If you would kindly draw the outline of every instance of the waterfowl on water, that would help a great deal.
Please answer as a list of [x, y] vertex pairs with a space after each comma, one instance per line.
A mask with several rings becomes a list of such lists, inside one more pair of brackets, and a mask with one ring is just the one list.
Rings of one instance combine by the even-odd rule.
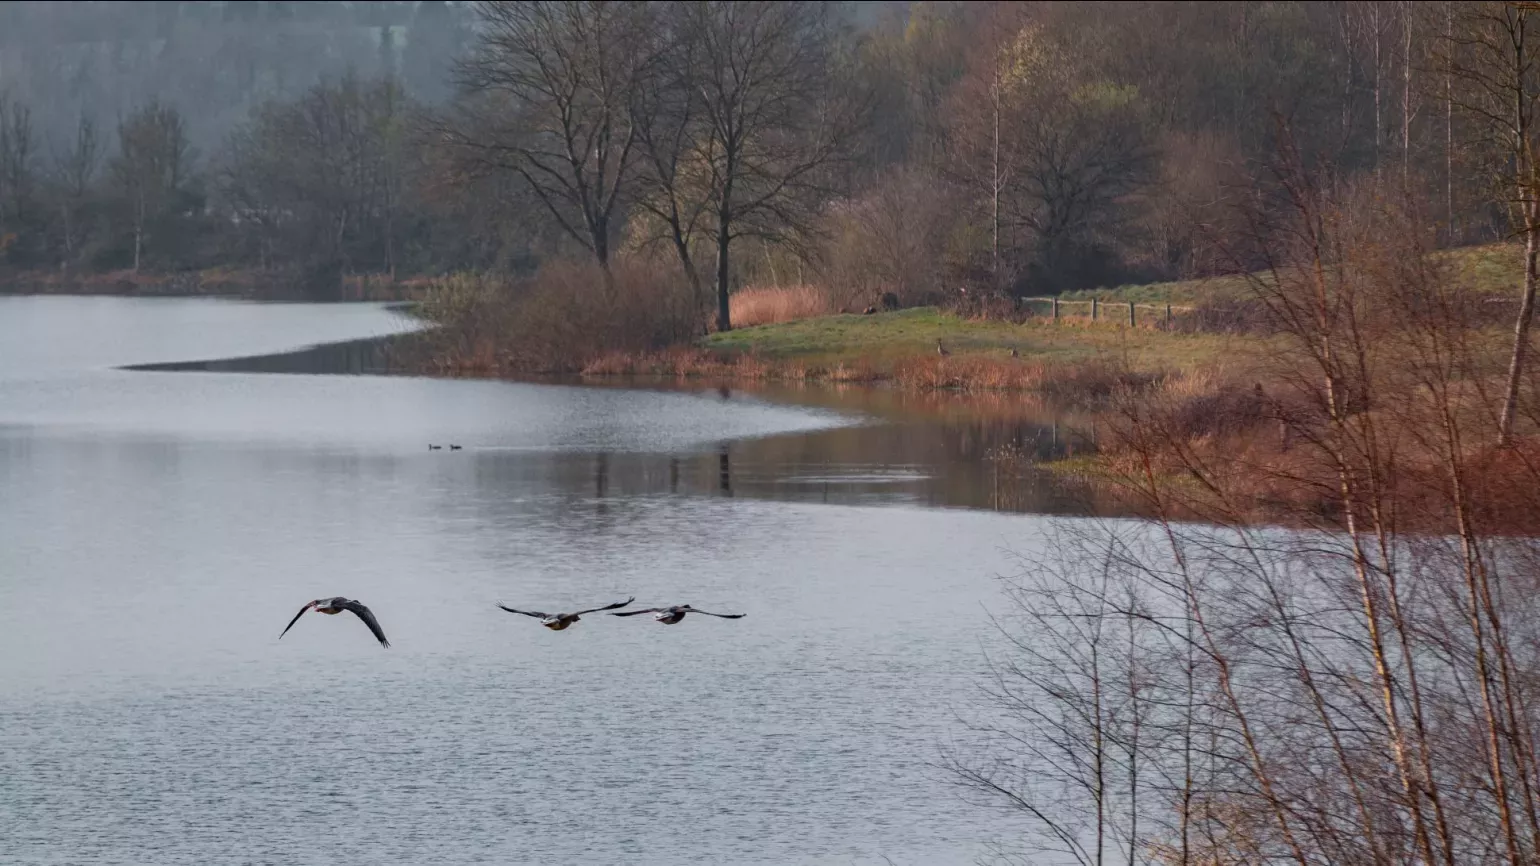
[[428, 450], [442, 450], [443, 446], [439, 445], [429, 444], [428, 446]]
[[280, 640], [305, 612], [313, 610], [319, 613], [334, 615], [346, 610], [354, 613], [363, 621], [383, 647], [389, 648], [390, 644], [370, 609], [358, 601], [340, 597], [314, 600], [303, 606], [280, 635]]
[[649, 613], [653, 613], [655, 620], [663, 624], [677, 624], [689, 613], [695, 613], [728, 619], [744, 618], [745, 614], [727, 614], [713, 613], [697, 609], [687, 604], [681, 605], [619, 612], [610, 614], [616, 616], [632, 616]]
[[462, 446], [453, 444], [449, 446], [450, 451], [455, 451], [462, 450]]
[[563, 630], [580, 620], [581, 615], [625, 607], [634, 601], [634, 596], [625, 601], [591, 609], [566, 613], [548, 614], [543, 612], [518, 610], [499, 604], [499, 608], [508, 612], [530, 616], [541, 620], [541, 624], [552, 630]]

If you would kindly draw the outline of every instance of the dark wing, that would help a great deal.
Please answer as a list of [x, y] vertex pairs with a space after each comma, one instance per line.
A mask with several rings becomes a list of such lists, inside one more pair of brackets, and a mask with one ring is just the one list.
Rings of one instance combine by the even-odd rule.
[[369, 608], [359, 602], [350, 600], [341, 606], [356, 614], [368, 627], [383, 647], [389, 649], [390, 645], [377, 621]]
[[496, 605], [501, 609], [508, 612], [534, 617], [540, 619], [544, 619], [549, 618], [547, 614], [540, 612], [518, 610], [500, 604]]
[[650, 613], [654, 613], [666, 610], [666, 608], [649, 608], [643, 609], [617, 612], [609, 614], [611, 615], [624, 617]]
[[713, 613], [697, 609], [691, 608], [688, 612], [708, 615], [721, 618], [734, 619], [743, 618], [747, 614], [725, 614]]
[[286, 627], [280, 635], [280, 640], [287, 632], [298, 620], [304, 613], [314, 608], [318, 602], [312, 601], [303, 606]]
[[634, 602], [634, 596], [625, 601], [587, 610], [576, 612], [580, 615], [594, 613], [602, 611], [611, 610], [624, 607]]

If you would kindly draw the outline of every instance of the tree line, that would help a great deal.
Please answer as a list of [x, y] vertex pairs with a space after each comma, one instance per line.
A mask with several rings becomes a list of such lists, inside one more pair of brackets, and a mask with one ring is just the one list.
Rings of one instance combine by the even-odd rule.
[[[188, 117], [171, 98], [151, 101], [119, 118], [83, 117], [72, 132], [35, 128], [24, 93], [10, 92], [0, 153], [0, 225], [7, 240], [0, 264], [9, 270], [234, 267], [290, 271], [323, 296], [343, 273], [437, 274], [460, 269], [522, 273], [557, 259], [591, 261], [607, 285], [617, 259], [661, 256], [725, 328], [733, 289], [753, 282], [819, 282], [849, 308], [891, 292], [905, 303], [932, 301], [963, 288], [1012, 296], [1215, 273], [1227, 266], [1225, 239], [1239, 228], [1225, 204], [1242, 195], [1286, 128], [1301, 151], [1343, 177], [1389, 178], [1435, 201], [1441, 245], [1499, 238], [1514, 232], [1513, 159], [1533, 138], [1531, 13], [1523, 4], [1450, 2], [1226, 3], [837, 3], [777, 2], [477, 2], [433, 93], [384, 63], [318, 79], [306, 91], [259, 100], [220, 138], [193, 147]], [[1518, 116], [1492, 102], [1504, 67], [1520, 91]]]

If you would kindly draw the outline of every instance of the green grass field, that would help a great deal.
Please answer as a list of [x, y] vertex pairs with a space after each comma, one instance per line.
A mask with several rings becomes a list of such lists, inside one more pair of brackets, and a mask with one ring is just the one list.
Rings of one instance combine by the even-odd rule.
[[[1223, 366], [1229, 360], [1266, 347], [1260, 338], [1219, 335], [1167, 333], [1148, 328], [1126, 328], [1126, 310], [1117, 304], [1188, 306], [1214, 300], [1246, 297], [1246, 281], [1238, 276], [1071, 292], [1061, 296], [1065, 301], [1087, 301], [1094, 297], [1107, 302], [1103, 320], [1093, 324], [1083, 318], [1067, 318], [1058, 325], [1041, 316], [1022, 326], [1003, 321], [965, 319], [928, 307], [867, 316], [842, 314], [735, 330], [705, 337], [702, 347], [727, 354], [750, 353], [772, 360], [790, 360], [827, 365], [860, 361], [880, 368], [899, 359], [934, 353], [939, 339], [953, 355], [979, 354], [1005, 356], [1014, 348], [1022, 358], [1066, 363], [1098, 357], [1116, 358], [1142, 369], [1158, 368], [1184, 370], [1202, 366]], [[1522, 276], [1522, 248], [1514, 244], [1496, 244], [1445, 251], [1436, 255], [1450, 265], [1450, 272], [1472, 296], [1500, 295], [1515, 291]], [[1065, 305], [1064, 316], [1085, 316], [1085, 304]], [[1146, 306], [1137, 310], [1138, 317], [1158, 316], [1156, 310]]]
[[[1193, 280], [1122, 286], [1066, 292], [1060, 296], [1064, 301], [1088, 301], [1094, 298], [1111, 303], [1192, 305], [1209, 301], [1246, 298], [1248, 291], [1247, 281], [1240, 277], [1229, 276]], [[1503, 295], [1517, 290], [1523, 271], [1522, 246], [1515, 243], [1497, 243], [1441, 251], [1433, 255], [1435, 260], [1446, 263], [1455, 279], [1474, 295]]]
[[1143, 328], [1127, 328], [1114, 323], [1096, 324], [1069, 322], [1058, 325], [1036, 321], [1021, 326], [1007, 322], [964, 319], [932, 308], [919, 308], [872, 315], [833, 315], [774, 325], [759, 326], [710, 335], [703, 341], [703, 347], [726, 353], [751, 353], [775, 360], [797, 360], [815, 364], [858, 361], [880, 366], [898, 359], [936, 352], [937, 339], [954, 355], [985, 354], [1005, 357], [1014, 347], [1022, 358], [1057, 362], [1082, 360], [1097, 357], [1117, 357], [1139, 367], [1161, 366], [1183, 369], [1214, 362], [1243, 338], [1209, 335], [1171, 334]]

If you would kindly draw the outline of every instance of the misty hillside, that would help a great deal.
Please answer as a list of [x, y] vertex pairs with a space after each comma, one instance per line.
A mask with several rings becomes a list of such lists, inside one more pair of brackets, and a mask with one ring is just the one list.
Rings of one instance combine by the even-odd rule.
[[[179, 280], [171, 275], [213, 270], [313, 297], [342, 297], [363, 281], [399, 294], [402, 281], [476, 270], [521, 277], [566, 264], [597, 268], [606, 286], [633, 265], [688, 296], [675, 299], [689, 331], [708, 305], [726, 330], [731, 295], [756, 284], [813, 286], [831, 309], [929, 305], [959, 292], [1008, 302], [1065, 291], [1201, 277], [1262, 264], [1238, 243], [1249, 223], [1234, 207], [1265, 189], [1279, 160], [1304, 163], [1342, 183], [1383, 185], [1427, 214], [1442, 247], [1502, 239], [1512, 217], [1490, 180], [1508, 171], [1505, 97], [1505, 26], [1526, 39], [1532, 16], [1517, 7], [1471, 4], [1243, 2], [970, 3], [960, 2], [433, 2], [0, 3], [0, 283], [10, 290]], [[1532, 135], [1540, 66], [1523, 55], [1510, 76], [1525, 95], [1520, 140]]]
[[337, 77], [350, 70], [366, 77], [394, 74], [414, 98], [437, 102], [450, 94], [450, 59], [465, 46], [470, 27], [467, 4], [452, 2], [159, 2], [12, 2], [0, 4], [0, 93], [28, 103], [38, 130], [56, 139], [70, 131], [81, 115], [109, 125], [152, 98], [172, 105], [185, 115], [187, 136], [195, 149], [208, 150], [255, 106], [266, 99], [294, 97], [325, 77]]

